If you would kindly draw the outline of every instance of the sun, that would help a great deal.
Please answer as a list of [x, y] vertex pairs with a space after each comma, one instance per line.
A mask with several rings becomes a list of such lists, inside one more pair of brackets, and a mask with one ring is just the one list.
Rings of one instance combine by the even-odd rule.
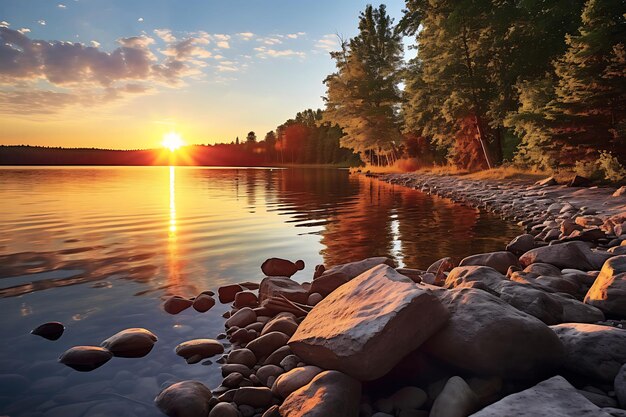
[[168, 132], [163, 137], [162, 145], [166, 148], [173, 152], [179, 149], [184, 143], [182, 139], [180, 134], [176, 132]]

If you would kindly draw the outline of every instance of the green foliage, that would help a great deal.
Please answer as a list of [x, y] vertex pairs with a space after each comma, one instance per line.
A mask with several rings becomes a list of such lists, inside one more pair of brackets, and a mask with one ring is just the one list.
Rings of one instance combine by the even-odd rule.
[[574, 172], [581, 176], [595, 180], [601, 180], [603, 179], [610, 182], [619, 182], [626, 179], [626, 169], [610, 152], [602, 151], [597, 159], [582, 161], [578, 161], [575, 163]]

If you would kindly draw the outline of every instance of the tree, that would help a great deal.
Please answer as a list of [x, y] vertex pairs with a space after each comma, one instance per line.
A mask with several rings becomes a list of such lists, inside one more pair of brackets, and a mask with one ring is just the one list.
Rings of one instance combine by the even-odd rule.
[[276, 162], [276, 136], [274, 131], [270, 131], [266, 133], [264, 140], [265, 151], [268, 161], [272, 162]]
[[246, 141], [248, 144], [252, 144], [256, 143], [256, 135], [254, 131], [251, 131], [247, 134]]
[[381, 5], [376, 9], [369, 4], [359, 17], [359, 34], [348, 42], [342, 42], [340, 51], [331, 53], [331, 57], [335, 60], [337, 71], [326, 78], [327, 93], [325, 98], [326, 106], [323, 121], [338, 125], [346, 135], [341, 138], [341, 145], [357, 152], [371, 163], [390, 163], [397, 158], [396, 147], [401, 137], [399, 129], [399, 106], [401, 98], [398, 86], [402, 61], [402, 46], [400, 34], [394, 30], [393, 21], [387, 14], [385, 6]]

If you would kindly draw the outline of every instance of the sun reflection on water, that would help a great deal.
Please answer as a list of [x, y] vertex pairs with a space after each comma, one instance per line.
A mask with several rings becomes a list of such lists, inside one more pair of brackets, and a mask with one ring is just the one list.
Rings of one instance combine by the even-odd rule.
[[175, 166], [169, 166], [169, 213], [168, 236], [168, 283], [169, 291], [173, 293], [179, 291], [182, 284], [180, 274], [180, 269], [177, 227], [176, 200], [175, 189], [176, 189], [175, 172]]

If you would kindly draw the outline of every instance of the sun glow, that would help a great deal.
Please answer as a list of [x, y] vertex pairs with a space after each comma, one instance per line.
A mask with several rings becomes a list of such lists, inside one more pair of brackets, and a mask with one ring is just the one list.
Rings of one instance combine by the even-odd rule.
[[172, 152], [176, 151], [184, 145], [183, 141], [180, 134], [176, 132], [169, 132], [163, 136], [162, 145], [167, 148]]

